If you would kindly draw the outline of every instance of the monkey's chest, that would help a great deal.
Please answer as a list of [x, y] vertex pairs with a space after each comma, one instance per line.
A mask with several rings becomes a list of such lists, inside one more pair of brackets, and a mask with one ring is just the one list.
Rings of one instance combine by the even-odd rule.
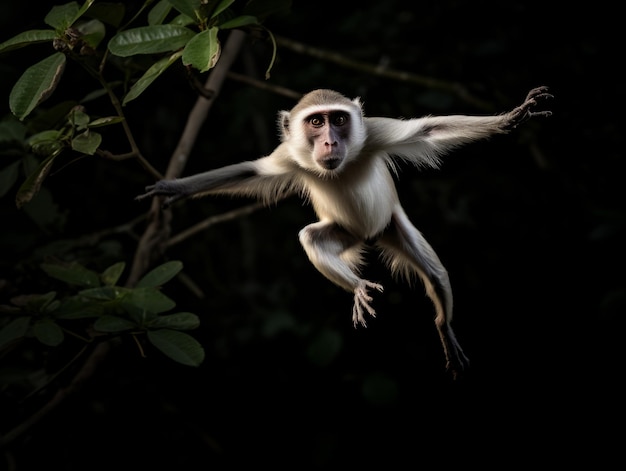
[[370, 238], [380, 233], [388, 225], [394, 208], [398, 200], [396, 190], [392, 179], [388, 172], [371, 172], [368, 178], [341, 179], [322, 182], [318, 185], [314, 185], [310, 190], [311, 201], [320, 220], [334, 221], [354, 234], [364, 238]]

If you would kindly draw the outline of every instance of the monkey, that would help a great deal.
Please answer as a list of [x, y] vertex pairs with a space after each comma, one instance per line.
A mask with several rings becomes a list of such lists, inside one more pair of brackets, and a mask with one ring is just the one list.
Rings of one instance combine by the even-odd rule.
[[434, 320], [444, 353], [446, 368], [455, 378], [469, 368], [469, 361], [452, 329], [453, 297], [448, 273], [432, 247], [409, 219], [400, 203], [394, 178], [402, 161], [420, 168], [439, 168], [443, 156], [459, 146], [495, 135], [508, 133], [530, 118], [551, 116], [551, 111], [536, 110], [540, 102], [553, 97], [544, 85], [531, 90], [520, 105], [505, 113], [486, 116], [454, 115], [413, 118], [366, 117], [360, 97], [351, 99], [332, 89], [316, 89], [304, 95], [291, 110], [278, 112], [280, 143], [270, 154], [254, 160], [240, 162], [179, 179], [164, 179], [145, 187], [145, 193], [135, 198], [164, 197], [161, 207], [166, 208], [183, 198], [217, 194], [253, 197], [269, 205], [295, 193], [313, 206], [318, 220], [299, 230], [299, 240], [312, 265], [331, 282], [353, 294], [352, 321], [355, 327], [367, 325], [366, 316], [376, 317], [372, 293], [383, 291], [383, 285], [362, 278], [360, 274], [366, 262], [366, 252], [376, 249], [393, 276], [410, 281], [418, 277], [434, 307]]

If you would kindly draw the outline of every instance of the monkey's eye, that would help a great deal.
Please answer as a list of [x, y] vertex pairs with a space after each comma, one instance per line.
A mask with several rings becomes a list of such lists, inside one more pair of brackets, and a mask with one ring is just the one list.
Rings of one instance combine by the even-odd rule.
[[337, 126], [341, 126], [345, 125], [348, 121], [348, 115], [345, 113], [335, 113], [332, 119], [334, 125]]
[[324, 125], [324, 117], [320, 115], [313, 115], [308, 118], [308, 122], [313, 126], [316, 127], [320, 127]]

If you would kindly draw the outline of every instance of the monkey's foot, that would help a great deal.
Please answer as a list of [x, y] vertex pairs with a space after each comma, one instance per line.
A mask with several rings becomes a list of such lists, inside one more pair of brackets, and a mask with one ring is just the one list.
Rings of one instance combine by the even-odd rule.
[[552, 115], [552, 111], [532, 111], [538, 105], [539, 101], [553, 98], [553, 94], [547, 93], [549, 87], [543, 86], [532, 89], [529, 93], [524, 101], [525, 102], [508, 113], [506, 128], [513, 129], [523, 122], [533, 117], [538, 116], [548, 117]]
[[373, 317], [377, 316], [376, 315], [375, 311], [370, 304], [373, 298], [368, 294], [368, 288], [373, 288], [381, 292], [383, 291], [383, 286], [379, 284], [371, 282], [367, 280], [360, 280], [354, 291], [353, 322], [355, 329], [359, 323], [364, 327], [367, 326], [365, 321], [364, 312], [366, 311]]
[[438, 326], [439, 333], [443, 348], [446, 361], [446, 369], [451, 372], [453, 379], [457, 379], [469, 366], [469, 359], [464, 353], [458, 341], [457, 340], [452, 328], [448, 323], [442, 326]]

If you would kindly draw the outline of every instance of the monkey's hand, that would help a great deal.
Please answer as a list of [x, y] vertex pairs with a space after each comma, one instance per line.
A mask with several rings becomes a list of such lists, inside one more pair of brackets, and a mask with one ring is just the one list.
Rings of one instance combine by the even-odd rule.
[[146, 193], [137, 196], [134, 200], [141, 200], [156, 196], [166, 196], [162, 204], [162, 208], [167, 208], [173, 203], [178, 200], [190, 196], [178, 185], [176, 180], [160, 180], [153, 185], [147, 186], [145, 189]]
[[534, 111], [535, 107], [539, 104], [540, 101], [553, 98], [553, 95], [547, 93], [549, 87], [543, 86], [532, 89], [529, 93], [524, 102], [519, 106], [504, 115], [506, 119], [503, 128], [506, 130], [512, 130], [522, 123], [533, 117], [538, 116], [548, 117], [552, 115], [552, 111]]
[[373, 288], [381, 292], [383, 291], [383, 286], [379, 284], [371, 282], [367, 280], [360, 280], [354, 291], [353, 322], [355, 329], [359, 323], [364, 327], [367, 327], [364, 315], [364, 310], [374, 318], [376, 315], [375, 311], [370, 304], [373, 298], [368, 293], [368, 288]]

